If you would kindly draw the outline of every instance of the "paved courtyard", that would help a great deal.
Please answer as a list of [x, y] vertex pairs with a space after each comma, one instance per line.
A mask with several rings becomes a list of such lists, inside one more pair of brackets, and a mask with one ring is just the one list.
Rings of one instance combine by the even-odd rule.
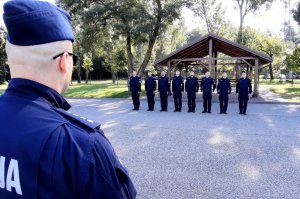
[[249, 103], [248, 115], [238, 115], [238, 103], [229, 103], [228, 115], [219, 115], [218, 103], [213, 103], [212, 114], [202, 114], [202, 104], [198, 101], [195, 113], [187, 113], [187, 106], [185, 101], [182, 113], [173, 113], [173, 103], [169, 102], [169, 112], [159, 112], [159, 102], [156, 102], [156, 112], [147, 112], [146, 102], [142, 100], [141, 105], [142, 110], [138, 112], [131, 111], [132, 107], [131, 101], [126, 99], [68, 99], [73, 106], [71, 112], [76, 113], [93, 120], [101, 122], [106, 135], [110, 139], [120, 158], [129, 170], [137, 189], [139, 199], [249, 199], [256, 198], [267, 199], [271, 198], [278, 199], [300, 199], [300, 105], [286, 104], [265, 104]]

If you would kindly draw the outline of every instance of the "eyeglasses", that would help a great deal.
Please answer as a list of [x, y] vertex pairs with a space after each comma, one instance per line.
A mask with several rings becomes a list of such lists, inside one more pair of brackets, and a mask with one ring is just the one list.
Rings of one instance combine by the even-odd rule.
[[[73, 61], [73, 65], [76, 65], [78, 58], [75, 54], [71, 53], [68, 52], [68, 55], [71, 56], [72, 56]], [[53, 61], [54, 60], [63, 55], [65, 52], [64, 52], [62, 53], [61, 53], [53, 57]]]

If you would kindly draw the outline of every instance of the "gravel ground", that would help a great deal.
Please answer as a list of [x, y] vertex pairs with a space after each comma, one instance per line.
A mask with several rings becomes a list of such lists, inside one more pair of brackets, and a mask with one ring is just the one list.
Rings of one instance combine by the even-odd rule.
[[202, 114], [202, 104], [198, 101], [195, 113], [187, 113], [187, 106], [185, 101], [182, 113], [173, 113], [173, 102], [169, 102], [169, 112], [159, 112], [159, 102], [156, 102], [156, 112], [146, 112], [146, 101], [141, 101], [141, 111], [131, 111], [132, 105], [131, 100], [121, 99], [69, 99], [68, 101], [73, 105], [72, 112], [102, 123], [102, 128], [112, 143], [119, 157], [129, 170], [138, 192], [138, 199], [245, 199], [256, 198], [267, 199], [271, 198], [278, 199], [286, 198], [291, 199], [300, 199], [300, 105], [286, 104], [249, 104], [248, 115], [238, 115], [238, 103], [230, 103], [227, 115], [219, 115], [218, 103], [213, 103], [212, 114]]

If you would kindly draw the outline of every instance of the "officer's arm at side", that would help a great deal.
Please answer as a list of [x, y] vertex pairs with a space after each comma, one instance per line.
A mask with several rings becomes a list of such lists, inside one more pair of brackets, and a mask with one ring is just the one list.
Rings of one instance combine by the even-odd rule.
[[236, 88], [236, 93], [239, 93], [239, 81], [237, 81]]
[[251, 80], [249, 80], [249, 93], [251, 94], [252, 93], [252, 89]]

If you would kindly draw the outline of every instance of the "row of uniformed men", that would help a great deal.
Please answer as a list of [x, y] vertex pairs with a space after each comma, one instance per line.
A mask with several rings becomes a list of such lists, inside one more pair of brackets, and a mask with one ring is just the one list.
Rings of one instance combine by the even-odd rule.
[[[196, 104], [195, 100], [196, 98], [196, 94], [199, 90], [199, 82], [193, 71], [190, 72], [190, 76], [186, 78], [186, 81], [184, 85], [184, 78], [180, 75], [180, 71], [176, 70], [176, 75], [172, 79], [172, 89], [175, 109], [174, 112], [181, 112], [182, 106], [182, 94], [185, 86], [185, 91], [187, 92], [188, 104], [188, 112], [195, 112]], [[249, 96], [252, 92], [251, 80], [247, 76], [245, 71], [242, 71], [242, 77], [238, 81], [236, 85], [236, 93], [238, 93], [239, 107], [239, 114], [246, 114], [248, 99], [249, 101]], [[204, 77], [200, 80], [200, 89], [203, 94], [203, 107], [204, 109], [202, 113], [211, 113], [212, 99], [212, 93], [217, 88], [214, 79], [210, 76], [210, 72], [206, 72]], [[231, 93], [231, 86], [230, 79], [227, 78], [227, 73], [223, 71], [222, 76], [218, 81], [217, 92], [219, 94], [220, 108], [220, 114], [227, 114], [228, 100]], [[169, 79], [166, 75], [165, 71], [161, 71], [161, 75], [158, 79], [158, 91], [160, 96], [161, 108], [160, 112], [167, 111], [168, 103], [168, 95], [170, 91], [170, 86]], [[139, 110], [140, 105], [139, 94], [141, 91], [141, 79], [137, 76], [137, 72], [133, 70], [133, 74], [130, 78], [130, 90], [132, 97], [134, 108], [133, 110]], [[148, 111], [153, 111], [155, 102], [154, 98], [157, 85], [155, 79], [149, 70], [148, 75], [145, 81], [145, 89], [147, 97], [148, 107]]]

